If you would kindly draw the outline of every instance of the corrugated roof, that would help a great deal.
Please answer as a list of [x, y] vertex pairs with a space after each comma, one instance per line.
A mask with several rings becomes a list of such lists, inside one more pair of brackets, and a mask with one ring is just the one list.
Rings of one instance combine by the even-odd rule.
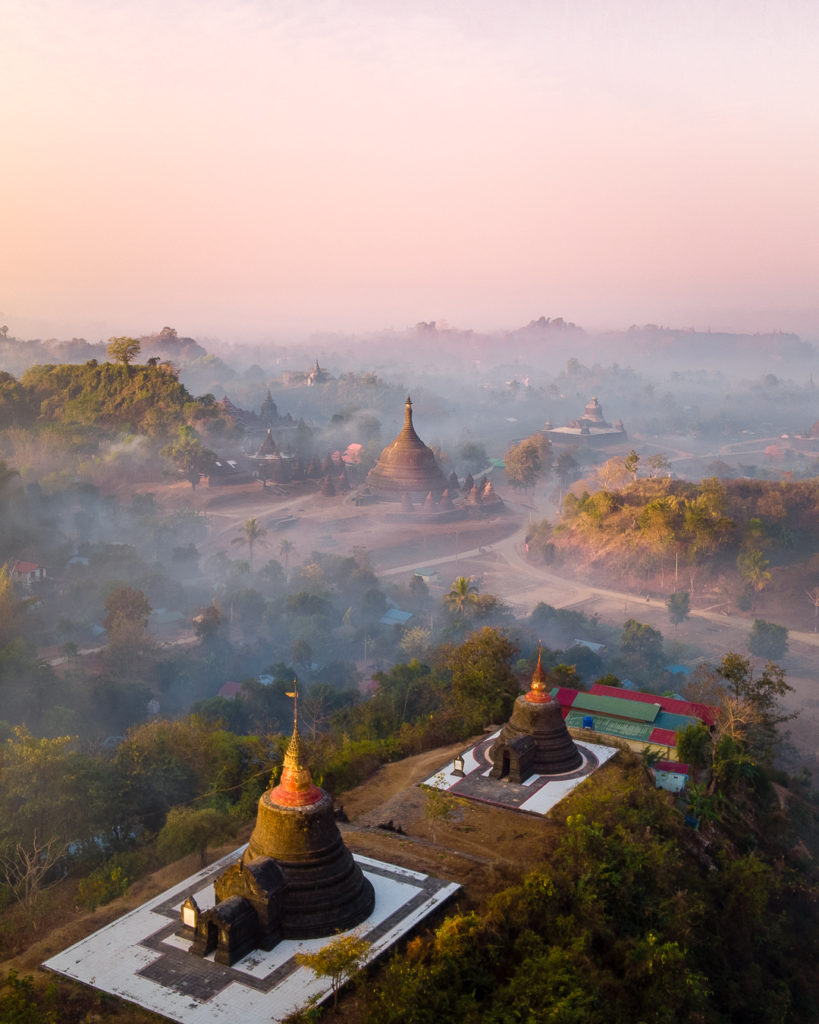
[[562, 706], [570, 708], [579, 692], [577, 689], [565, 687], [555, 687], [550, 690], [550, 695], [559, 702]]
[[649, 738], [651, 743], [671, 747], [676, 746], [676, 731], [658, 728], [654, 728], [651, 732]]
[[667, 760], [659, 760], [654, 763], [653, 768], [655, 772], [660, 771], [679, 774], [689, 775], [690, 768], [688, 764]]
[[379, 621], [380, 624], [391, 625], [402, 625], [406, 623], [413, 617], [413, 613], [403, 611], [397, 608], [390, 608], [382, 617]]
[[600, 714], [590, 714], [581, 710], [572, 709], [568, 714], [565, 720], [568, 727], [579, 729], [585, 728], [584, 718], [592, 718], [592, 727], [593, 731], [623, 738], [646, 742], [651, 738], [652, 729], [650, 724], [616, 718]]
[[695, 717], [679, 714], [675, 714], [665, 710], [662, 708], [654, 721], [655, 728], [665, 729], [674, 731], [683, 730], [690, 725], [698, 725], [700, 720]]
[[633, 691], [624, 692], [621, 688], [608, 686], [604, 684], [596, 683], [591, 686], [591, 693], [610, 696], [620, 696], [626, 699], [646, 703], [658, 703], [663, 709], [677, 714], [693, 716], [709, 726], [714, 725], [719, 710], [716, 706], [666, 697], [641, 691]]
[[572, 704], [572, 708], [618, 717], [645, 722], [653, 722], [661, 710], [658, 703], [653, 705], [642, 702], [634, 702], [620, 696], [610, 696], [593, 693], [579, 692]]

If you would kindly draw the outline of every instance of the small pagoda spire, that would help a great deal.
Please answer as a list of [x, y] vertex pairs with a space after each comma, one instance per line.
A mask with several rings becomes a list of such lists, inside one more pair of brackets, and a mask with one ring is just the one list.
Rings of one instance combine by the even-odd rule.
[[546, 703], [551, 701], [551, 696], [546, 687], [546, 675], [542, 665], [542, 647], [539, 643], [538, 652], [538, 661], [532, 679], [531, 687], [525, 696], [527, 701], [531, 703]]
[[304, 753], [298, 728], [298, 693], [297, 684], [294, 679], [294, 690], [285, 694], [294, 700], [294, 721], [291, 739], [284, 757], [280, 784], [270, 792], [270, 799], [279, 805], [294, 806], [304, 806], [312, 804], [321, 799], [322, 791], [314, 785], [309, 767], [305, 763]]

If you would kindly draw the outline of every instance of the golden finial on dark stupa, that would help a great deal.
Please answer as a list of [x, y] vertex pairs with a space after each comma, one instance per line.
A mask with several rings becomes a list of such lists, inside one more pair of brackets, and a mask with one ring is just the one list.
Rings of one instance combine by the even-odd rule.
[[538, 651], [538, 658], [536, 667], [534, 672], [530, 689], [525, 696], [527, 701], [531, 703], [545, 703], [551, 701], [551, 696], [546, 687], [546, 676], [542, 666], [542, 648], [539, 644]]
[[294, 679], [294, 690], [285, 694], [294, 700], [294, 720], [292, 736], [283, 760], [283, 767], [280, 784], [271, 791], [270, 796], [275, 803], [288, 806], [303, 806], [317, 802], [321, 797], [321, 791], [313, 782], [310, 770], [306, 764], [298, 727], [298, 693], [297, 684]]

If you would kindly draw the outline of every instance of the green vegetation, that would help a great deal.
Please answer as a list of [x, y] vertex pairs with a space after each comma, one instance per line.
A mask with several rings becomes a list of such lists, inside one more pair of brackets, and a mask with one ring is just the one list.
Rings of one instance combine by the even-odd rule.
[[[65, 364], [33, 367], [25, 372], [19, 384], [38, 425], [57, 421], [63, 428], [74, 424], [84, 427], [116, 428], [131, 432], [162, 436], [184, 423], [187, 416], [197, 411], [193, 399], [168, 366], [132, 366], [120, 356], [120, 363], [98, 363], [94, 360], [82, 365]], [[2, 392], [9, 391], [12, 398], [19, 393], [16, 382], [0, 382]]]
[[333, 1010], [337, 1012], [339, 991], [342, 985], [356, 974], [361, 968], [371, 946], [370, 942], [353, 933], [337, 937], [313, 953], [296, 953], [296, 963], [312, 970], [316, 975], [330, 980], [333, 994]]
[[676, 1021], [809, 1021], [816, 1015], [815, 918], [804, 910], [807, 878], [802, 868], [777, 866], [778, 841], [766, 842], [765, 827], [777, 817], [776, 802], [761, 796], [752, 804], [754, 849], [748, 849], [748, 824], [709, 825], [708, 850], [661, 794], [649, 786], [636, 758], [625, 756], [622, 774], [611, 772], [595, 786], [581, 788], [559, 807], [564, 827], [540, 866], [478, 907], [459, 909], [430, 936], [412, 940], [404, 955], [395, 955], [368, 993], [368, 1020], [375, 1022], [507, 1022], [542, 1019], [565, 1022]]
[[510, 484], [517, 489], [531, 490], [540, 479], [548, 475], [551, 463], [551, 442], [541, 434], [536, 434], [509, 449], [504, 456], [505, 475]]
[[537, 562], [581, 562], [602, 573], [617, 575], [631, 586], [652, 585], [665, 594], [723, 589], [739, 607], [750, 608], [761, 600], [786, 598], [799, 607], [815, 585], [816, 561], [804, 552], [814, 552], [819, 544], [819, 480], [783, 481], [705, 479], [699, 484], [660, 477], [642, 478], [623, 484], [627, 469], [620, 465], [619, 475], [605, 472], [602, 491], [566, 494], [562, 518], [557, 524], [533, 524], [528, 533], [529, 557]]
[[213, 467], [216, 460], [215, 454], [203, 445], [196, 430], [188, 425], [181, 425], [178, 429], [176, 441], [162, 448], [160, 453], [171, 461], [179, 477], [191, 483], [192, 490], [196, 488], [202, 475], [208, 474]]
[[788, 638], [788, 631], [785, 627], [760, 619], [755, 619], [750, 633], [749, 646], [752, 654], [772, 660], [779, 660], [784, 657], [787, 650]]
[[671, 623], [676, 626], [687, 619], [690, 613], [690, 593], [687, 591], [677, 591], [669, 596], [666, 603]]

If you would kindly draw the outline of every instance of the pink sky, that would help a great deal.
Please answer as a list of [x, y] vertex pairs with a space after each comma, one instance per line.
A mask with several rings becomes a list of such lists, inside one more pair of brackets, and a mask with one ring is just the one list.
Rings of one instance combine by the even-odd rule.
[[517, 326], [541, 315], [561, 316], [590, 327], [649, 322], [742, 330], [794, 329], [819, 340], [819, 129], [819, 7], [814, 0], [687, 0], [518, 0], [412, 0], [132, 0], [0, 0], [0, 135], [3, 157], [0, 197], [0, 320], [20, 336], [139, 334], [173, 324], [181, 333], [237, 340], [305, 334], [317, 329], [368, 330], [434, 319], [480, 330]]

